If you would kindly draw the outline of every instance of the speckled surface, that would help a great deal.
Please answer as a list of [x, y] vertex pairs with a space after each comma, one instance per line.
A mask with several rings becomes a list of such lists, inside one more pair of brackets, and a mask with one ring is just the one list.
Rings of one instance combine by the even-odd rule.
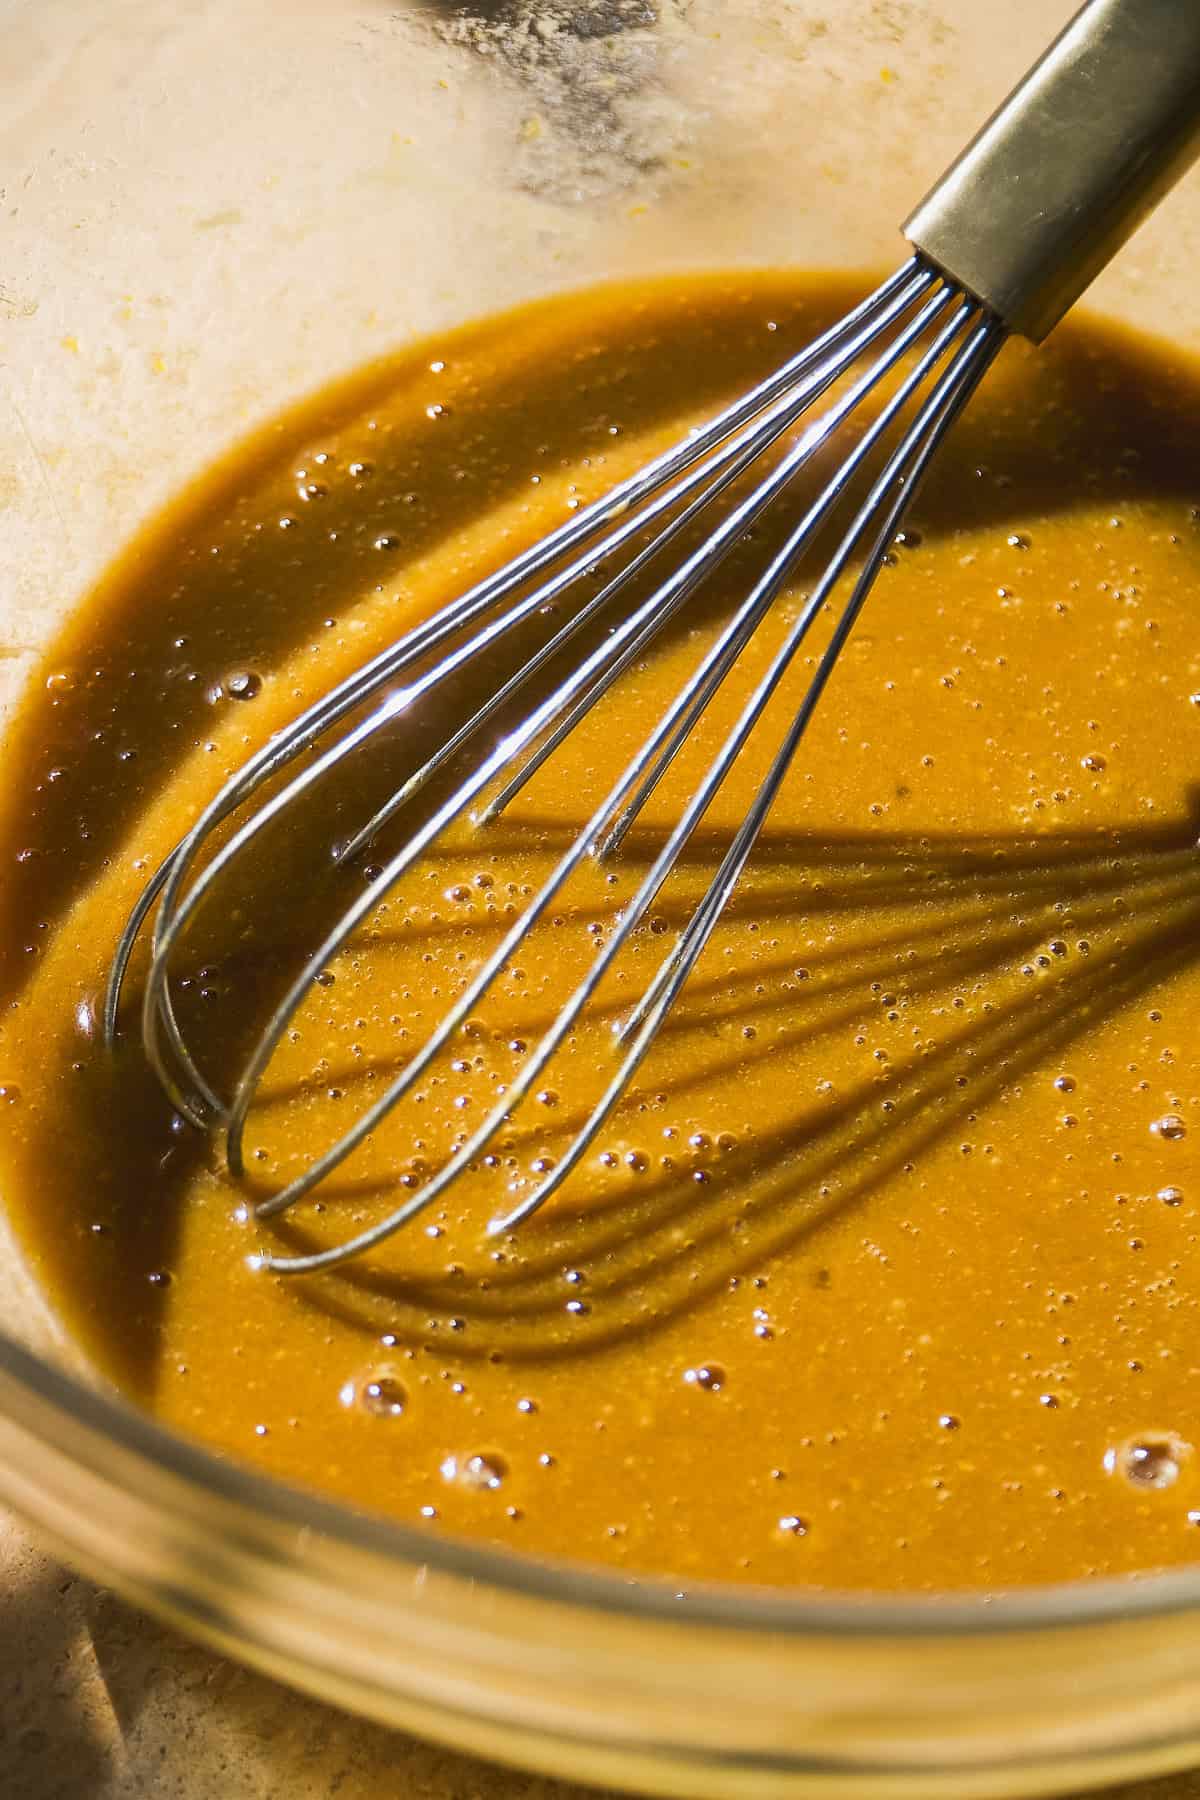
[[[11, 1800], [253, 1800], [466, 1800], [606, 1800], [601, 1791], [499, 1769], [336, 1712], [184, 1640], [41, 1553], [9, 1518], [0, 1516], [0, 1797]], [[1200, 1772], [1108, 1791], [1109, 1800], [1200, 1800]]]

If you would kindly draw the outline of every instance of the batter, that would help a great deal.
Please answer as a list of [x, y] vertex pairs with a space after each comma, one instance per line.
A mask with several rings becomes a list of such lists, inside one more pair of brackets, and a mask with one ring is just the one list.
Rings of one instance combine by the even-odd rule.
[[[1200, 724], [1197, 372], [1169, 348], [1070, 323], [1040, 352], [1012, 345], [957, 428], [874, 592], [740, 888], [658, 1045], [581, 1170], [511, 1241], [481, 1231], [560, 1157], [612, 1064], [612, 1030], [687, 918], [757, 783], [768, 747], [734, 773], [649, 922], [492, 1158], [382, 1250], [334, 1275], [287, 1279], [248, 1268], [247, 1251], [338, 1242], [419, 1189], [511, 1079], [629, 897], [812, 577], [806, 569], [611, 867], [589, 865], [431, 1074], [350, 1162], [278, 1227], [247, 1224], [244, 1202], [278, 1189], [349, 1123], [426, 1036], [592, 808], [794, 515], [785, 507], [494, 827], [456, 827], [328, 970], [273, 1063], [247, 1130], [248, 1178], [233, 1183], [215, 1146], [178, 1120], [145, 1068], [135, 1026], [144, 957], [136, 963], [115, 1055], [98, 1038], [102, 982], [126, 911], [159, 858], [248, 751], [404, 628], [698, 422], [821, 330], [863, 290], [828, 278], [740, 274], [567, 296], [427, 341], [332, 388], [244, 444], [138, 538], [51, 648], [8, 734], [0, 841], [0, 1173], [27, 1257], [66, 1326], [102, 1375], [166, 1424], [269, 1473], [413, 1523], [632, 1573], [883, 1591], [1002, 1587], [1182, 1564], [1200, 1548], [1197, 1316], [1200, 1090], [1196, 769]], [[225, 1084], [288, 975], [414, 820], [398, 821], [355, 868], [333, 854], [413, 757], [498, 678], [492, 663], [293, 816], [201, 916], [178, 961], [180, 1017], [205, 1069]], [[775, 733], [797, 701], [809, 661], [771, 714]]]

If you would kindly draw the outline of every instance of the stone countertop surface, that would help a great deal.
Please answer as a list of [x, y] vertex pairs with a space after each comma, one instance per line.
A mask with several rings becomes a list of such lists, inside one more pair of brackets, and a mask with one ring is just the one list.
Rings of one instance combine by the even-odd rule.
[[[432, 1800], [606, 1800], [597, 1790], [496, 1768], [327, 1708], [178, 1636], [43, 1554], [0, 1512], [0, 1796], [5, 1800], [196, 1800]], [[1109, 1800], [1200, 1800], [1199, 1772], [1107, 1791]]]

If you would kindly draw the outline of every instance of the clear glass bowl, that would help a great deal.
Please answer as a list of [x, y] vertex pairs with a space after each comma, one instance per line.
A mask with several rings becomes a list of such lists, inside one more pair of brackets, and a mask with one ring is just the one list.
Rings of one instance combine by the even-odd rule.
[[[194, 0], [6, 0], [0, 79], [0, 355], [6, 428], [0, 460], [4, 699], [11, 699], [75, 598], [142, 519], [238, 434], [300, 394], [407, 337], [554, 289], [627, 273], [781, 263], [878, 269], [903, 253], [895, 223], [1069, 12], [1070, 0], [953, 9], [914, 0], [481, 0], [467, 19], [435, 0]], [[672, 1590], [487, 1551], [384, 1523], [255, 1477], [159, 1430], [99, 1388], [55, 1327], [11, 1244], [0, 1261], [0, 1493], [69, 1558], [195, 1635], [327, 1699], [455, 1744], [582, 1779], [678, 1794], [1011, 1794], [1073, 1787], [1200, 1761], [1200, 1571], [997, 1598], [851, 1601], [740, 1589]], [[1176, 193], [1094, 291], [1097, 306], [1194, 344], [1200, 184]]]

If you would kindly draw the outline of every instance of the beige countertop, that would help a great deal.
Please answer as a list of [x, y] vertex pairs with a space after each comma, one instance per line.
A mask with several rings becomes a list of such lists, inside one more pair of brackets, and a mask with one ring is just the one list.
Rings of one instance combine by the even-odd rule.
[[[603, 1800], [596, 1790], [500, 1770], [333, 1711], [189, 1643], [44, 1555], [0, 1513], [0, 1797], [9, 1800], [279, 1800], [501, 1800]], [[1200, 1800], [1200, 1772], [1109, 1792], [1110, 1800]]]
[[0, 1512], [0, 1800], [281, 1800], [494, 1800], [601, 1800], [596, 1791], [494, 1769], [322, 1706], [179, 1637], [44, 1555]]

